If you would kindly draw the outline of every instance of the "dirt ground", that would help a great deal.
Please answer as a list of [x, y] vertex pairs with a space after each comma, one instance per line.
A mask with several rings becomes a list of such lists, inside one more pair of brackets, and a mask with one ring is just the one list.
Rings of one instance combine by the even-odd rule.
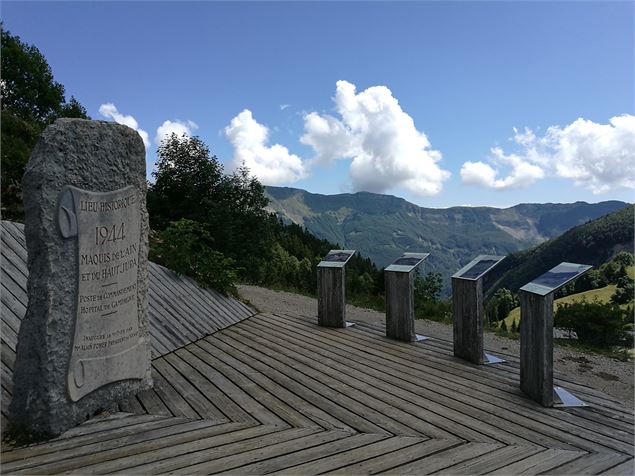
[[[579, 352], [555, 346], [554, 351], [554, 370], [565, 374], [581, 384], [600, 390], [622, 402], [630, 408], [634, 408], [634, 386], [635, 368], [633, 362], [625, 362], [599, 355]], [[317, 315], [317, 304], [316, 299], [301, 295], [253, 286], [241, 285], [238, 288], [240, 297], [261, 312], [285, 312], [312, 315]], [[494, 354], [498, 352], [518, 356], [520, 351], [519, 341], [497, 336], [487, 331], [484, 337], [486, 350]], [[452, 340], [452, 326], [428, 320], [416, 320], [415, 327], [417, 332], [433, 338]], [[347, 319], [382, 326], [386, 325], [384, 314], [376, 311], [347, 305]]]

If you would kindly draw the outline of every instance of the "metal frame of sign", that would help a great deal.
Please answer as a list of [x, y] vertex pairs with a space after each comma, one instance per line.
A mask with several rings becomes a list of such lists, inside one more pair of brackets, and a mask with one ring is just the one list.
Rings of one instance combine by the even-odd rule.
[[[421, 264], [431, 253], [413, 253], [407, 252], [395, 260], [392, 264], [385, 268], [385, 271], [402, 272], [409, 272], [413, 270]], [[397, 264], [397, 262], [405, 258], [410, 258], [419, 259], [416, 263], [412, 265], [406, 264]]]
[[[345, 266], [354, 254], [355, 254], [356, 250], [330, 250], [325, 257], [317, 266], [320, 267], [329, 267], [340, 268]], [[330, 255], [335, 253], [348, 254], [348, 258], [344, 261], [326, 261], [325, 259]]]
[[[479, 255], [469, 263], [454, 274], [452, 277], [453, 278], [463, 279], [476, 281], [482, 277], [501, 262], [506, 256], [486, 255]], [[483, 261], [496, 261], [486, 268], [480, 271], [478, 275], [469, 277], [463, 276]]]
[[[520, 288], [520, 290], [543, 296], [545, 296], [550, 293], [554, 292], [592, 268], [593, 266], [574, 263], [563, 262], [545, 273], [536, 278], [529, 283]], [[571, 275], [560, 281], [554, 286], [545, 285], [540, 282], [542, 280], [546, 280], [550, 274], [557, 274], [560, 273], [566, 273]]]

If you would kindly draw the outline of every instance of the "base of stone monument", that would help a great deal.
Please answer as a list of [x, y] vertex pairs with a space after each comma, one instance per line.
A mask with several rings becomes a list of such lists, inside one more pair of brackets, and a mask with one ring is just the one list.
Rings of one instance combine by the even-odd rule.
[[585, 407], [588, 405], [570, 393], [562, 387], [554, 386], [554, 402], [553, 406], [561, 408], [564, 407]]

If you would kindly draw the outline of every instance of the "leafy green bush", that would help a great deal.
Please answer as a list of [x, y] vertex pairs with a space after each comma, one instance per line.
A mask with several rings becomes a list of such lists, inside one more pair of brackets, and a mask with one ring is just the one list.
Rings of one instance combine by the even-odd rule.
[[554, 326], [560, 328], [574, 331], [581, 343], [599, 347], [608, 347], [616, 345], [632, 345], [633, 337], [627, 332], [628, 316], [618, 305], [610, 303], [590, 302], [584, 300], [570, 303], [558, 304], [554, 319]]
[[233, 260], [224, 256], [221, 252], [212, 249], [213, 240], [205, 225], [192, 220], [182, 219], [171, 223], [163, 231], [159, 232], [152, 246], [151, 258], [156, 261], [179, 274], [188, 276], [196, 280], [201, 286], [215, 289], [225, 294], [229, 293], [236, 294], [235, 283], [237, 276]]
[[628, 276], [621, 276], [617, 281], [617, 287], [615, 292], [611, 298], [611, 302], [615, 304], [632, 304], [634, 300], [635, 294], [634, 283], [632, 279]]

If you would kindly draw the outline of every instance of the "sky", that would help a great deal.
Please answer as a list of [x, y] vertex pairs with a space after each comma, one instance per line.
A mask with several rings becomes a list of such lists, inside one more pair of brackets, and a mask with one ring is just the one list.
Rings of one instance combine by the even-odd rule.
[[200, 137], [229, 172], [243, 162], [264, 184], [295, 187], [322, 194], [368, 191], [396, 195], [421, 206], [438, 208], [461, 205], [505, 207], [525, 203], [620, 200], [635, 202], [635, 3], [631, 1], [542, 2], [422, 2], [39, 2], [3, 0], [0, 11], [5, 28], [44, 53], [56, 80], [65, 86], [67, 97], [75, 96], [93, 119], [116, 121], [137, 129], [146, 144], [147, 171], [151, 180], [158, 143], [170, 132]]

